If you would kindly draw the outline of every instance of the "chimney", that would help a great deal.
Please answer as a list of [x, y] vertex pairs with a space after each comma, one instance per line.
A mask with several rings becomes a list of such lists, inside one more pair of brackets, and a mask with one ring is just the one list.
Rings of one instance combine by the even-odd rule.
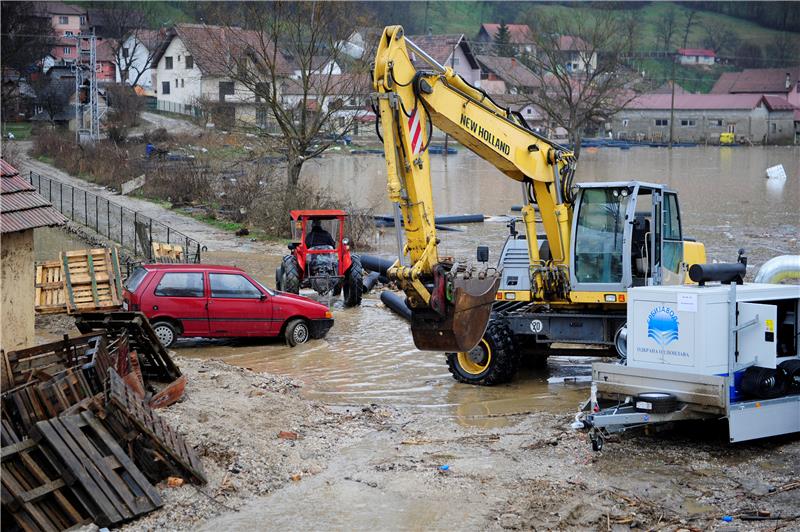
[[785, 87], [788, 91], [790, 89], [791, 85], [791, 77], [790, 73], [787, 72], [786, 74], [785, 83]]
[[511, 58], [511, 63], [512, 67], [516, 68], [516, 58], [511, 57], [513, 58]]

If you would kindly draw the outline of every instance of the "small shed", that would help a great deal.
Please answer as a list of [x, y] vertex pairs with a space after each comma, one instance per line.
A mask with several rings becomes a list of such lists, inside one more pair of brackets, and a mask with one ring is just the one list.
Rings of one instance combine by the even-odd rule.
[[0, 180], [0, 292], [2, 299], [0, 310], [0, 347], [7, 351], [28, 347], [34, 343], [35, 336], [34, 283], [35, 270], [34, 257], [34, 232], [36, 228], [62, 225], [66, 223], [65, 217], [37, 192], [33, 186], [20, 176], [18, 171], [4, 160], [0, 159], [0, 168], [2, 172]]

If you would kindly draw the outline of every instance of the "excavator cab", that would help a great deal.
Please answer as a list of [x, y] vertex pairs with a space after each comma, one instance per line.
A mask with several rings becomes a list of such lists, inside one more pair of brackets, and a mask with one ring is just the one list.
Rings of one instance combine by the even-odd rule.
[[605, 294], [626, 291], [628, 287], [668, 284], [680, 284], [684, 282], [684, 244], [677, 193], [661, 185], [633, 181], [625, 182], [580, 184], [576, 197], [571, 239], [573, 247], [570, 264], [572, 292], [601, 292]]

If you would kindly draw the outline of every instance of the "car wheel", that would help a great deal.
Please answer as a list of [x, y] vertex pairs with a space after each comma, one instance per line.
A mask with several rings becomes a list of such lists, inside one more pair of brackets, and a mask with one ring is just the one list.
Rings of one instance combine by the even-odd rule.
[[478, 345], [468, 352], [446, 353], [448, 368], [455, 379], [460, 382], [479, 385], [492, 385], [504, 383], [510, 381], [516, 373], [519, 365], [520, 357], [514, 348], [513, 341], [508, 327], [501, 323], [491, 322]]
[[344, 300], [345, 307], [353, 307], [361, 304], [363, 289], [363, 271], [360, 259], [357, 255], [351, 255], [352, 260], [351, 265], [345, 276], [343, 288]]
[[310, 338], [310, 330], [308, 325], [303, 319], [295, 319], [288, 324], [285, 331], [285, 337], [287, 344], [291, 347], [307, 342]]
[[164, 348], [169, 348], [174, 344], [178, 336], [177, 330], [170, 322], [161, 321], [156, 323], [152, 326], [156, 336]]
[[301, 275], [299, 266], [295, 257], [291, 255], [284, 256], [281, 268], [283, 270], [281, 284], [282, 291], [297, 294], [299, 294]]

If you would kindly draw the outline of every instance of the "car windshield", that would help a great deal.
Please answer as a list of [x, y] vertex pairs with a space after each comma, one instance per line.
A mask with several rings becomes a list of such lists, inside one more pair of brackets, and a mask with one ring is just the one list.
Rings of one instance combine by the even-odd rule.
[[275, 291], [269, 288], [262, 283], [256, 280], [255, 281], [256, 283], [267, 292], [270, 296], [274, 296], [276, 293]]

